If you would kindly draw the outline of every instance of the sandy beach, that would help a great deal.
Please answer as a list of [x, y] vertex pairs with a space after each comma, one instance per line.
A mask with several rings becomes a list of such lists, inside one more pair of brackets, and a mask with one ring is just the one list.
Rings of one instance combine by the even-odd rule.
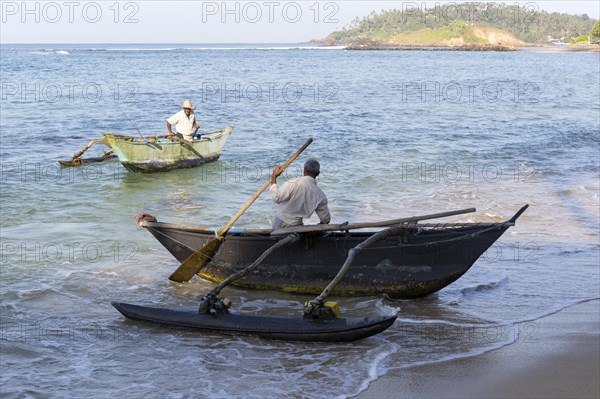
[[552, 315], [541, 318], [533, 322], [537, 329], [528, 332], [525, 340], [523, 332], [514, 344], [477, 356], [391, 371], [371, 384], [368, 389], [354, 398], [361, 399], [404, 398], [600, 398], [600, 300], [593, 300], [572, 306]]
[[520, 47], [520, 50], [531, 52], [542, 53], [554, 53], [593, 52], [600, 52], [600, 45], [594, 44], [590, 45], [579, 45], [557, 46], [544, 46]]

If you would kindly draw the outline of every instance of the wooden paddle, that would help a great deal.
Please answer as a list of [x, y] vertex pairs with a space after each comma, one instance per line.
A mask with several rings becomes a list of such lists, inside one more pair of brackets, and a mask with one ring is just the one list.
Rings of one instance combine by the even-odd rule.
[[[178, 282], [188, 281], [209, 261], [216, 252], [223, 238], [231, 227], [239, 218], [271, 183], [270, 178], [229, 221], [216, 235], [215, 237], [207, 242], [199, 249], [182, 263], [168, 279]], [[312, 138], [309, 138], [301, 148], [281, 167], [283, 171], [312, 143]]]
[[468, 208], [460, 210], [419, 216], [409, 217], [378, 222], [370, 222], [354, 223], [350, 224], [346, 223], [342, 224], [324, 224], [305, 226], [299, 226], [277, 229], [272, 231], [271, 235], [274, 236], [287, 235], [293, 233], [324, 232], [327, 231], [344, 231], [363, 228], [376, 227], [386, 227], [408, 222], [413, 222], [422, 220], [435, 219], [450, 216], [475, 212], [476, 208]]

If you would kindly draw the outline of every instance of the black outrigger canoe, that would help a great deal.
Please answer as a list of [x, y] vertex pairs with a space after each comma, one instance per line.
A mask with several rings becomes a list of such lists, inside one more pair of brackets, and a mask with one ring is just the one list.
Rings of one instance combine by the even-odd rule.
[[393, 324], [397, 316], [356, 317], [350, 318], [337, 318], [330, 320], [313, 320], [296, 317], [281, 317], [229, 314], [199, 313], [195, 311], [188, 311], [149, 307], [116, 302], [112, 302], [113, 306], [127, 318], [160, 324], [180, 327], [214, 333], [253, 335], [268, 339], [292, 341], [323, 342], [350, 342], [359, 340], [382, 332]]
[[[333, 295], [353, 296], [386, 294], [393, 298], [405, 299], [422, 297], [444, 288], [462, 276], [475, 262], [517, 219], [527, 209], [525, 205], [511, 219], [497, 223], [415, 223], [400, 228], [398, 234], [380, 241], [357, 254], [352, 266], [346, 275], [332, 291]], [[326, 283], [332, 280], [348, 256], [348, 252], [376, 232], [346, 231], [341, 224], [338, 231], [323, 233], [304, 233], [299, 241], [278, 249], [256, 270], [232, 284], [243, 288], [277, 290], [296, 293], [319, 294]], [[247, 229], [242, 231], [230, 230], [210, 262], [205, 264], [198, 274], [209, 281], [220, 282], [255, 260], [283, 237], [272, 236], [269, 229]], [[207, 242], [214, 239], [215, 232], [207, 228], [186, 226], [141, 220], [139, 224], [150, 232], [179, 262], [183, 262]]]

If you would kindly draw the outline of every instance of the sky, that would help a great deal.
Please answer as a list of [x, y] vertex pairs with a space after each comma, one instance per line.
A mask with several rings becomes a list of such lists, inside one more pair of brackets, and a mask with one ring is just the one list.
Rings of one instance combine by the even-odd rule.
[[[390, 9], [410, 9], [414, 12], [420, 12], [437, 4], [452, 3], [448, 1], [286, 1], [169, 1], [161, 0], [113, 1], [1, 1], [0, 2], [1, 19], [0, 32], [0, 44], [41, 43], [297, 43], [323, 37], [346, 26], [356, 17], [362, 18], [372, 12]], [[590, 18], [600, 19], [600, 5], [598, 1], [510, 1], [506, 4], [518, 4], [530, 13], [540, 10], [573, 14], [587, 14]], [[469, 13], [461, 1], [456, 1], [455, 13]]]

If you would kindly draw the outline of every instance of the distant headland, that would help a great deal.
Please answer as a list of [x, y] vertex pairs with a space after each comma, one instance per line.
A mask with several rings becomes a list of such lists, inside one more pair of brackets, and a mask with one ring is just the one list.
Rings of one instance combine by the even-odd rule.
[[409, 3], [415, 5], [411, 8], [403, 6], [402, 10], [385, 10], [378, 13], [374, 12], [361, 19], [356, 18], [349, 26], [330, 34], [324, 38], [310, 41], [325, 46], [335, 46], [344, 45], [350, 50], [401, 50], [514, 51], [521, 47], [539, 47], [544, 46], [564, 51], [600, 51], [600, 21], [593, 19], [586, 15], [573, 15], [561, 13], [550, 13], [536, 9], [496, 3], [470, 3], [439, 5], [426, 9], [417, 8], [416, 3]]

